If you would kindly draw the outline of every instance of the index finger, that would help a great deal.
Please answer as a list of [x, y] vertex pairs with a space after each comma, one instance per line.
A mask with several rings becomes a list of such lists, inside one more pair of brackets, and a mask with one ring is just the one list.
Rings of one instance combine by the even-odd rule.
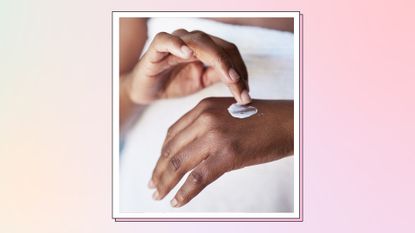
[[183, 59], [188, 59], [192, 56], [192, 52], [181, 38], [164, 32], [159, 32], [154, 38], [145, 54], [143, 58], [153, 63], [159, 62], [165, 58], [168, 54], [172, 54]]

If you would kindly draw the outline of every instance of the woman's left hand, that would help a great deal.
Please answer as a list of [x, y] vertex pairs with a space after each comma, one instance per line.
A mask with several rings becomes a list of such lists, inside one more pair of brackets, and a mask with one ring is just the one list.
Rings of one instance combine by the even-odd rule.
[[193, 109], [187, 113], [173, 125], [169, 129], [163, 146], [161, 155], [154, 169], [152, 177], [149, 183], [149, 188], [156, 188], [152, 198], [159, 200], [165, 197], [178, 183], [187, 172], [192, 171], [186, 180], [171, 202], [172, 207], [181, 207], [191, 200], [207, 186], [226, 172], [252, 165], [273, 161], [292, 154], [294, 149], [293, 126], [293, 100], [253, 100], [252, 105], [258, 109], [258, 113], [248, 118], [242, 119], [233, 118], [226, 109], [234, 102], [234, 98], [209, 98], [203, 100]]
[[153, 40], [148, 49], [130, 73], [125, 77], [124, 88], [133, 103], [144, 105], [149, 104], [158, 99], [179, 97], [189, 95], [201, 90], [208, 86], [220, 81], [220, 80], [227, 85], [230, 91], [239, 103], [246, 104], [250, 102], [248, 82], [248, 75], [245, 64], [237, 47], [233, 44], [220, 38], [205, 33], [201, 31], [195, 31], [189, 32], [183, 29], [179, 29], [171, 34], [163, 32], [158, 33]]

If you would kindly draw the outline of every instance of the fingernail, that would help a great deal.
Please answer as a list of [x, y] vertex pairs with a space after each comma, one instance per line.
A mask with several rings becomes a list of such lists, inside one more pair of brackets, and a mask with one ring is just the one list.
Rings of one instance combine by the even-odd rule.
[[176, 198], [175, 198], [173, 199], [172, 199], [170, 203], [172, 207], [178, 207], [178, 202]]
[[192, 52], [192, 50], [187, 46], [184, 45], [182, 46], [181, 47], [182, 54], [186, 57], [184, 58], [189, 58], [191, 56]]
[[250, 96], [249, 95], [247, 90], [243, 90], [241, 94], [242, 104], [247, 104], [251, 102], [252, 101]]
[[155, 188], [155, 185], [153, 181], [151, 179], [148, 183], [148, 188], [153, 189]]
[[231, 68], [228, 73], [229, 73], [229, 74], [231, 81], [235, 81], [239, 80], [240, 77], [238, 73], [232, 68]]
[[160, 196], [159, 192], [157, 190], [153, 193], [152, 198], [155, 200], [160, 200], [161, 199]]

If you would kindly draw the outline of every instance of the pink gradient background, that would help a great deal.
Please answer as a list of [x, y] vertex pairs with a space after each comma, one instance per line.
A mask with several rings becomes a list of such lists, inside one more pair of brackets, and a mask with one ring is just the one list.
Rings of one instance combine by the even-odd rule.
[[[251, 3], [238, 1], [207, 1], [203, 3], [192, 1], [70, 1], [60, 3], [50, 0], [38, 1], [0, 1], [0, 232], [228, 232], [333, 232], [414, 232], [413, 213], [415, 206], [414, 166], [415, 96], [413, 89], [415, 85], [414, 59], [415, 49], [412, 10], [415, 6], [412, 1], [381, 1], [369, 3], [364, 1], [256, 1]], [[304, 222], [250, 223], [118, 223], [111, 219], [111, 57], [111, 10], [300, 10], [304, 18]]]

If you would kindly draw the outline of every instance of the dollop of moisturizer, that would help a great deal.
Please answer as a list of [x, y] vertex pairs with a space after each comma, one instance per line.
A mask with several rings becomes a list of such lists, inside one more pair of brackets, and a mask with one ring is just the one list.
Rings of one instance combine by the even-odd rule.
[[237, 103], [233, 103], [235, 104], [230, 105], [228, 109], [228, 111], [232, 117], [241, 119], [249, 117], [257, 113], [258, 110], [255, 107], [246, 105], [241, 105]]

